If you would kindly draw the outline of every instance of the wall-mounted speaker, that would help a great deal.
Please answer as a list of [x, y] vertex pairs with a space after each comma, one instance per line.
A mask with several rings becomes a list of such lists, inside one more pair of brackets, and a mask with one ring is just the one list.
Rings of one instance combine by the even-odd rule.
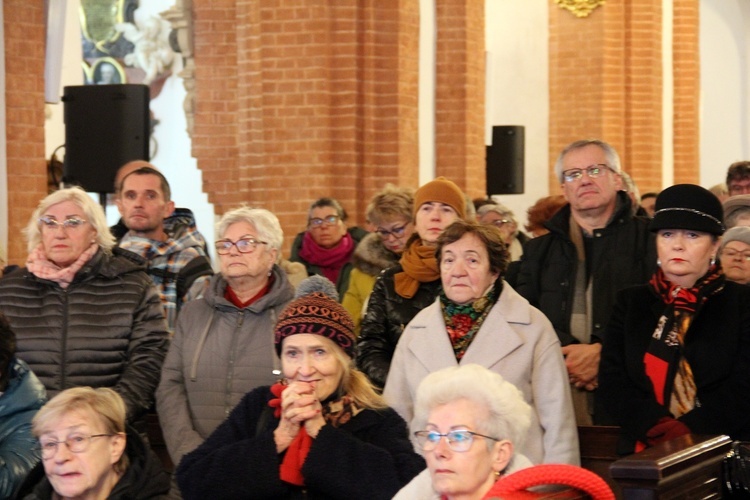
[[487, 195], [518, 194], [524, 194], [524, 126], [493, 126], [492, 145], [486, 147], [486, 175]]
[[67, 185], [80, 185], [88, 192], [109, 193], [114, 192], [114, 178], [119, 167], [131, 160], [149, 160], [149, 87], [141, 84], [117, 84], [113, 85], [99, 85], [65, 86], [63, 95], [65, 131], [65, 148], [66, 152], [63, 171], [63, 182]]

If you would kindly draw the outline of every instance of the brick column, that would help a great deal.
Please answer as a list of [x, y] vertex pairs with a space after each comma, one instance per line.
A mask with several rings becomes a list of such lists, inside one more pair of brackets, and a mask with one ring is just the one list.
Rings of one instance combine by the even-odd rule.
[[485, 170], [485, 158], [486, 154], [484, 134], [485, 76], [484, 3], [468, 0], [443, 0], [437, 2], [436, 120], [435, 126], [437, 175], [443, 175], [456, 182], [471, 198], [486, 195]]
[[674, 183], [700, 183], [700, 109], [700, 60], [699, 37], [699, 0], [676, 0], [673, 4], [674, 17], [673, 40], [674, 104]]
[[26, 243], [21, 231], [27, 224], [32, 212], [47, 193], [47, 180], [44, 144], [45, 140], [44, 129], [44, 46], [45, 34], [43, 2], [27, 2], [23, 0], [7, 0], [3, 3], [5, 56], [6, 140], [7, 146], [8, 232], [9, 239], [7, 252], [9, 264], [24, 265], [27, 254]]

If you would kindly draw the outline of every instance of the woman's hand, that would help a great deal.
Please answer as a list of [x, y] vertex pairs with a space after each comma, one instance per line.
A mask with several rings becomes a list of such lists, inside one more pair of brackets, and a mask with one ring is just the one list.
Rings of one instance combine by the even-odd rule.
[[274, 438], [277, 445], [277, 453], [285, 450], [296, 436], [303, 424], [309, 436], [314, 438], [325, 423], [322, 413], [322, 407], [314, 392], [314, 384], [303, 382], [292, 382], [284, 391], [281, 396], [281, 419], [274, 433]]

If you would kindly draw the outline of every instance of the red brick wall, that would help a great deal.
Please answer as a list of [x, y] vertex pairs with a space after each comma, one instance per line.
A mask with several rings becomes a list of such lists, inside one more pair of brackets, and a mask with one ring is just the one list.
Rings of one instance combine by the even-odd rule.
[[[578, 18], [561, 9], [550, 9], [550, 165], [553, 165], [561, 149], [574, 140], [586, 138], [600, 138], [612, 144], [620, 154], [624, 169], [630, 173], [643, 190], [648, 179], [660, 179], [661, 165], [662, 110], [661, 81], [661, 0], [637, 0], [626, 5], [620, 2], [609, 2], [585, 18]], [[550, 185], [552, 192], [557, 192], [560, 182], [550, 173]]]
[[46, 195], [47, 183], [44, 143], [44, 44], [45, 40], [43, 2], [28, 2], [24, 0], [6, 0], [3, 4], [5, 56], [5, 79], [8, 203], [8, 262], [22, 266], [27, 255], [25, 238], [21, 234], [39, 200]]
[[437, 56], [436, 79], [436, 174], [445, 176], [456, 182], [472, 198], [486, 195], [485, 170], [485, 158], [486, 154], [484, 133], [485, 123], [484, 103], [485, 87], [484, 4], [471, 0], [448, 0], [437, 2]]
[[699, 100], [700, 86], [699, 15], [699, 0], [675, 0], [673, 4], [674, 13], [673, 42], [674, 104], [674, 183], [698, 183], [700, 179], [700, 123]]

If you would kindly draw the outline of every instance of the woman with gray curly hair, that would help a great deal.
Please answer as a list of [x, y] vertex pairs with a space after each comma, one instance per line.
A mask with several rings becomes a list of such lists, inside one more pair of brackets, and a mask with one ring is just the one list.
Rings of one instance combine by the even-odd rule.
[[525, 402], [521, 391], [501, 376], [477, 364], [449, 367], [432, 373], [424, 378], [417, 389], [413, 419], [411, 425], [414, 437], [427, 462], [427, 469], [415, 478], [397, 494], [394, 500], [428, 500], [444, 498], [482, 498], [499, 477], [533, 465], [528, 458], [518, 452], [530, 427], [532, 408]]
[[519, 261], [523, 253], [523, 244], [529, 239], [524, 233], [520, 232], [513, 212], [508, 208], [503, 205], [499, 204], [487, 204], [480, 207], [477, 211], [477, 219], [480, 223], [485, 224], [492, 225], [499, 230], [510, 254], [511, 261]]
[[113, 246], [115, 241], [108, 228], [102, 208], [80, 188], [69, 188], [54, 192], [43, 199], [34, 212], [25, 230], [29, 253], [25, 267], [11, 272], [0, 281], [0, 311], [5, 314], [17, 336], [17, 356], [28, 364], [52, 396], [65, 389], [78, 386], [107, 387], [114, 389], [125, 401], [129, 421], [144, 425], [143, 416], [152, 404], [168, 342], [165, 320], [159, 297], [140, 258]]
[[217, 225], [217, 240], [215, 244], [221, 272], [213, 276], [203, 297], [187, 303], [181, 311], [163, 369], [161, 381], [157, 391], [157, 408], [168, 450], [174, 463], [178, 464], [183, 456], [200, 445], [226, 417], [246, 393], [257, 387], [275, 382], [279, 375], [279, 365], [273, 350], [273, 333], [278, 314], [294, 297], [294, 289], [279, 264], [284, 235], [277, 217], [269, 211], [261, 208], [242, 207], [226, 212]]

